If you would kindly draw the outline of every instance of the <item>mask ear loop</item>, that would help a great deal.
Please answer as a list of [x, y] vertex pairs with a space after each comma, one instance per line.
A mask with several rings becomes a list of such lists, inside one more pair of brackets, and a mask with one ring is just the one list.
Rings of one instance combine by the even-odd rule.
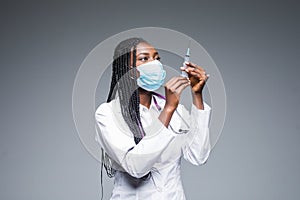
[[129, 75], [130, 79], [135, 80], [137, 79], [137, 71], [136, 67], [132, 67], [131, 65], [130, 69], [129, 74], [130, 72], [130, 77]]
[[[134, 76], [130, 75], [129, 78], [133, 80], [135, 79]], [[131, 74], [133, 69], [131, 67], [130, 72]]]

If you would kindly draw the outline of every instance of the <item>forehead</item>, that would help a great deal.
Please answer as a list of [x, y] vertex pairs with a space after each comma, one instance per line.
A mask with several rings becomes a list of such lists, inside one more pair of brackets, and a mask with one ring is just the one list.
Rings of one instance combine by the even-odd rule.
[[142, 53], [148, 53], [146, 52], [151, 53], [157, 52], [155, 48], [151, 45], [147, 43], [143, 42], [140, 43], [136, 46], [137, 54]]

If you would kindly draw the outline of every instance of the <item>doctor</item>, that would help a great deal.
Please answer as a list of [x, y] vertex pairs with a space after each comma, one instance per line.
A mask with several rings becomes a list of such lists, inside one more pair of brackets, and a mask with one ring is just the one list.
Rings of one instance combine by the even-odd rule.
[[[208, 78], [203, 68], [193, 63], [186, 63], [187, 68], [180, 68], [188, 74], [188, 78], [180, 76], [171, 78], [165, 85], [165, 97], [153, 92], [164, 84], [165, 72], [161, 63], [159, 55], [155, 48], [141, 38], [131, 38], [121, 42], [115, 49], [113, 60], [111, 85], [107, 101], [98, 107], [95, 114], [97, 132], [96, 139], [102, 149], [102, 162], [109, 177], [114, 177], [114, 186], [110, 200], [185, 200], [180, 174], [181, 157], [195, 165], [205, 164], [210, 152], [209, 131], [209, 123], [210, 107], [203, 102], [202, 91]], [[191, 115], [179, 102], [181, 93], [186, 87], [190, 87], [193, 100]]]

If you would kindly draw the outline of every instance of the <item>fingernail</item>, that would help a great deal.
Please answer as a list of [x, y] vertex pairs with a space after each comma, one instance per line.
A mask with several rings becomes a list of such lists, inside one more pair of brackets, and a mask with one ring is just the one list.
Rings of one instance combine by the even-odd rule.
[[186, 64], [189, 64], [189, 62], [187, 61], [183, 62]]

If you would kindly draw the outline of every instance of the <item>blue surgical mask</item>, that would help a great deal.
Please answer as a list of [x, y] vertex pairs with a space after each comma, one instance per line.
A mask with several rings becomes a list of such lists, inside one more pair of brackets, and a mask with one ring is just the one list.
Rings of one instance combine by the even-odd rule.
[[166, 74], [166, 73], [161, 62], [157, 60], [153, 60], [155, 61], [148, 62], [144, 64], [137, 66], [137, 70], [139, 71], [140, 75], [138, 79], [137, 80], [137, 85], [142, 88], [148, 91], [153, 91], [158, 89], [163, 85]]

